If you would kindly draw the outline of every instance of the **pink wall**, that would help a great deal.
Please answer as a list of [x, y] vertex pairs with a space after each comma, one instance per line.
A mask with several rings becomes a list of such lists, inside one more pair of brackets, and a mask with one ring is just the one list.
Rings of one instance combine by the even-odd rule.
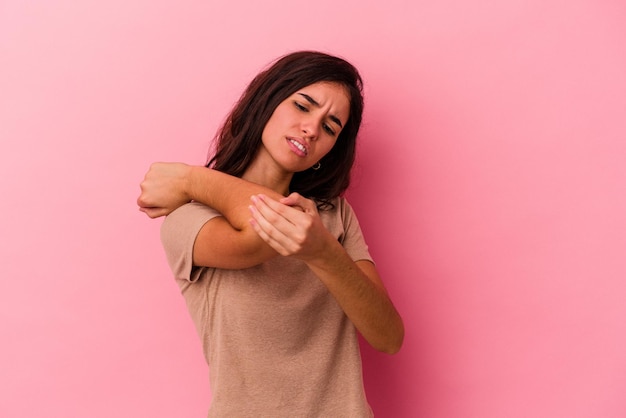
[[366, 386], [377, 417], [479, 418], [554, 417], [626, 417], [626, 168], [626, 57], [624, 50], [626, 7], [620, 1], [389, 1], [377, 2], [320, 0], [314, 3], [258, 2], [76, 1], [7, 1], [0, 2], [0, 194], [2, 279], [0, 283], [0, 417], [205, 417], [209, 397], [207, 371], [193, 327], [166, 265], [158, 237], [159, 221], [150, 221], [137, 211], [134, 202], [144, 170], [154, 159], [203, 163], [210, 137], [245, 84], [271, 58], [296, 49], [319, 49], [346, 56], [360, 68], [367, 82], [367, 107], [355, 184], [349, 193], [390, 291], [406, 321], [407, 337], [402, 352], [393, 358], [364, 349]]

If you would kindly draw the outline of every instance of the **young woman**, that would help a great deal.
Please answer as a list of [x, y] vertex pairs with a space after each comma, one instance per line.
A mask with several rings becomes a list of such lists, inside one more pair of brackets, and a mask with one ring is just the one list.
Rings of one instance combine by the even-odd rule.
[[362, 81], [356, 69], [343, 59], [317, 52], [303, 51], [282, 57], [252, 81], [218, 133], [215, 152], [206, 167], [195, 167], [180, 163], [153, 163], [142, 184], [138, 205], [151, 218], [167, 215], [162, 227], [162, 239], [168, 259], [202, 341], [204, 353], [210, 368], [211, 403], [209, 417], [372, 417], [363, 389], [357, 331], [377, 350], [393, 354], [401, 348], [404, 332], [402, 320], [391, 302], [369, 254], [355, 214], [342, 195], [348, 185], [363, 108]]

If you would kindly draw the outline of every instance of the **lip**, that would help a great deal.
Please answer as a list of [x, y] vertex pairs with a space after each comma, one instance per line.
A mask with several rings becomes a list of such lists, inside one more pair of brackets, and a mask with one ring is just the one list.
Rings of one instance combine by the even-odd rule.
[[[303, 157], [304, 157], [309, 154], [310, 148], [309, 144], [304, 140], [302, 138], [296, 137], [287, 137], [287, 141], [290, 146], [295, 153]], [[303, 154], [302, 150], [297, 147], [292, 143], [295, 142], [302, 146], [305, 150]]]

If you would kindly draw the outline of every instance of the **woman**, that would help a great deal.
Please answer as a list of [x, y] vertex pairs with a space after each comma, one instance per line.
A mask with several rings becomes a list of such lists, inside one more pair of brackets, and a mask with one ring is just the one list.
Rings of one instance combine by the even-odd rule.
[[152, 218], [167, 215], [162, 227], [162, 239], [169, 262], [198, 331], [210, 369], [212, 399], [209, 416], [222, 417], [310, 417], [367, 417], [373, 415], [364, 394], [357, 331], [379, 351], [394, 353], [400, 349], [404, 334], [402, 320], [391, 302], [369, 254], [356, 217], [342, 194], [348, 186], [363, 106], [361, 77], [353, 66], [342, 59], [318, 52], [303, 51], [284, 56], [252, 81], [218, 133], [215, 153], [206, 167], [194, 167], [179, 163], [154, 163], [141, 184], [140, 209]]

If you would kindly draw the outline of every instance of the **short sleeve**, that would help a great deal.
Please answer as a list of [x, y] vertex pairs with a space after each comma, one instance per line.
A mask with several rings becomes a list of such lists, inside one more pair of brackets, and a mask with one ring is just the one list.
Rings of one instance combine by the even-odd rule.
[[161, 230], [161, 239], [170, 268], [176, 279], [185, 280], [192, 282], [198, 280], [201, 272], [201, 268], [194, 268], [193, 263], [193, 249], [196, 238], [199, 232], [206, 222], [218, 216], [222, 216], [218, 212], [202, 204], [196, 202], [192, 202], [184, 205], [177, 209], [167, 216], [162, 225]]
[[362, 233], [358, 219], [354, 211], [345, 198], [339, 198], [337, 209], [341, 218], [344, 231], [342, 235], [339, 239], [340, 242], [353, 261], [366, 260], [374, 262], [370, 254], [364, 237]]

